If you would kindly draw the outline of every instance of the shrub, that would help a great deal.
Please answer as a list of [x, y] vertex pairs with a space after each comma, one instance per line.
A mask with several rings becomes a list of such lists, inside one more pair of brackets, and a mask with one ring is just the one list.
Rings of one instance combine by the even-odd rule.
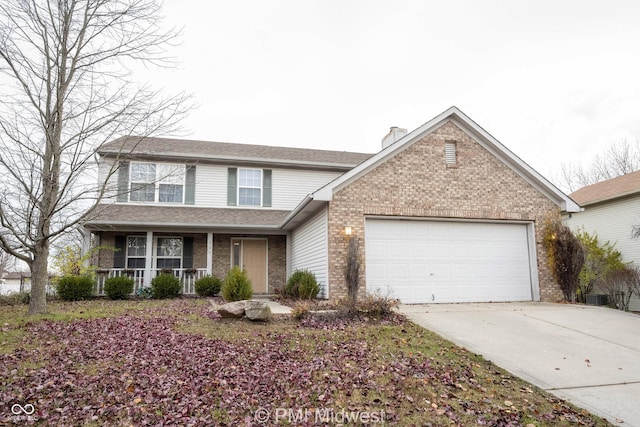
[[300, 301], [295, 303], [291, 309], [291, 314], [294, 319], [298, 320], [302, 320], [307, 314], [310, 310], [311, 308], [309, 302], [305, 301]]
[[636, 266], [629, 266], [608, 272], [598, 283], [599, 287], [609, 296], [609, 302], [619, 309], [625, 311], [629, 311], [629, 303], [631, 298], [634, 293], [640, 294], [640, 269]]
[[104, 289], [106, 294], [109, 298], [113, 300], [122, 299], [127, 299], [129, 295], [133, 292], [134, 282], [132, 278], [126, 276], [110, 277], [105, 282]]
[[584, 262], [584, 252], [579, 240], [576, 238], [568, 227], [561, 223], [560, 219], [550, 219], [545, 223], [543, 243], [547, 252], [550, 269], [553, 275], [560, 287], [566, 302], [575, 302], [576, 293], [578, 285], [579, 275]]
[[584, 250], [585, 257], [583, 266], [580, 272], [577, 291], [577, 301], [581, 303], [586, 303], [586, 297], [593, 289], [596, 283], [610, 272], [624, 267], [621, 253], [615, 249], [615, 245], [608, 241], [604, 243], [599, 242], [597, 234], [591, 235], [582, 229], [575, 234], [580, 242]]
[[311, 272], [307, 270], [295, 270], [288, 280], [285, 289], [285, 294], [287, 297], [294, 298], [311, 299], [316, 298], [320, 290], [320, 286], [317, 282], [315, 275]]
[[205, 297], [215, 296], [219, 293], [222, 286], [222, 280], [217, 277], [209, 275], [206, 275], [196, 280], [195, 285], [195, 291], [198, 296]]
[[163, 273], [152, 279], [151, 286], [151, 294], [154, 299], [159, 299], [174, 298], [180, 294], [182, 286], [180, 280], [175, 275]]
[[30, 294], [27, 292], [13, 292], [6, 295], [0, 295], [0, 306], [11, 306], [23, 304], [29, 304], [30, 298]]
[[251, 282], [244, 270], [241, 270], [238, 266], [234, 266], [228, 273], [221, 288], [221, 292], [224, 299], [228, 301], [239, 301], [249, 299], [252, 297], [253, 293]]
[[77, 301], [91, 298], [94, 286], [94, 282], [92, 278], [88, 276], [81, 276], [67, 275], [59, 278], [56, 284], [56, 293], [63, 301]]
[[377, 293], [372, 294], [368, 293], [360, 300], [357, 306], [358, 312], [372, 316], [379, 319], [389, 317], [394, 314], [393, 309], [397, 307], [400, 303], [398, 299], [392, 298], [388, 295], [381, 295]]
[[348, 293], [348, 298], [350, 306], [350, 310], [354, 312], [357, 310], [357, 298], [360, 281], [361, 259], [359, 252], [359, 242], [357, 237], [351, 237], [349, 241], [347, 253], [345, 257], [344, 274], [347, 285]]

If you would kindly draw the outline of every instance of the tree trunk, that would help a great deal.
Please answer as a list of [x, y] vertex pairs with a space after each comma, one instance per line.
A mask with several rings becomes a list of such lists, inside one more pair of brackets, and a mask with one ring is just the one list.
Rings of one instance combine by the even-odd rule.
[[48, 282], [48, 265], [49, 245], [48, 241], [44, 240], [39, 243], [37, 250], [34, 254], [34, 260], [30, 263], [31, 277], [31, 288], [28, 314], [31, 315], [47, 313], [46, 290]]

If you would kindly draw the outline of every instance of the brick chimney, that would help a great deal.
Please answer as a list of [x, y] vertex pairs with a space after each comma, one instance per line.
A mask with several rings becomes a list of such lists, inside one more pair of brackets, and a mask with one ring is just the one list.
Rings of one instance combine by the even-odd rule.
[[398, 126], [392, 126], [389, 132], [382, 140], [382, 150], [397, 141], [403, 137], [408, 133], [407, 129], [396, 127]]

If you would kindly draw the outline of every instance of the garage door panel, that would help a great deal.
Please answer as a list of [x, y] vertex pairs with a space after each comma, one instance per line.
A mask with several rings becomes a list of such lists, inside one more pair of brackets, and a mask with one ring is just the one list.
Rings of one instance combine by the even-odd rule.
[[366, 255], [367, 287], [369, 291], [379, 288], [383, 290], [390, 288], [392, 295], [407, 303], [506, 301], [523, 301], [532, 299], [529, 251], [526, 224], [465, 222], [390, 220], [368, 219], [366, 223]]

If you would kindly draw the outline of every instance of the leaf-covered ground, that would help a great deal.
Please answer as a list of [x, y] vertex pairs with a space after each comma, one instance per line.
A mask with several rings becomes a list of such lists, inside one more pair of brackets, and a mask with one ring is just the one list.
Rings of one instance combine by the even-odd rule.
[[[543, 392], [495, 367], [490, 363], [400, 318], [392, 321], [357, 320], [352, 322], [307, 320], [299, 323], [283, 316], [268, 324], [218, 319], [206, 300], [182, 299], [170, 301], [96, 301], [71, 304], [54, 303], [50, 308], [59, 314], [29, 321], [20, 316], [24, 308], [9, 308], [0, 315], [0, 425], [26, 424], [66, 426], [117, 426], [312, 425], [359, 424], [463, 426], [474, 425], [510, 426], [525, 425], [608, 425], [603, 421]], [[35, 412], [29, 415], [19, 409], [32, 405]]]

